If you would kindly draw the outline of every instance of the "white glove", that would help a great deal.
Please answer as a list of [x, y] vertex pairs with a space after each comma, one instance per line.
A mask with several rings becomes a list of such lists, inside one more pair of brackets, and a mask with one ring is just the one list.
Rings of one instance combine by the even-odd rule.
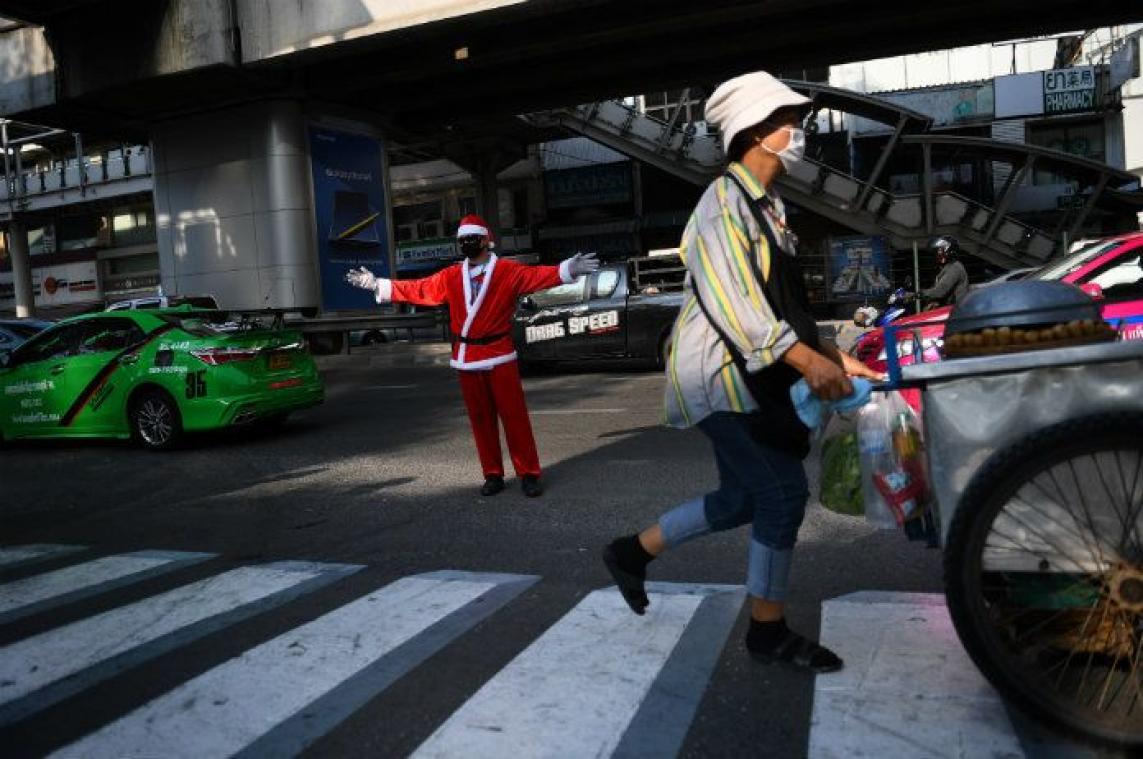
[[363, 266], [358, 269], [350, 269], [345, 276], [345, 281], [354, 286], [363, 289], [376, 291], [377, 277], [365, 267]]
[[372, 291], [377, 303], [385, 303], [390, 301], [392, 293], [392, 285], [389, 279], [376, 277], [370, 270], [363, 266], [358, 269], [350, 269], [345, 276], [345, 281], [356, 287]]
[[574, 278], [594, 273], [600, 268], [600, 263], [596, 258], [596, 253], [579, 253], [566, 260], [569, 274]]

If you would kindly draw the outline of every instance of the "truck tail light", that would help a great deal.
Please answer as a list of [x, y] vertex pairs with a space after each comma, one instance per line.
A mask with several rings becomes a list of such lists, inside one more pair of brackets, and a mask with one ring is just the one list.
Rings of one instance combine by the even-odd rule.
[[230, 363], [253, 360], [259, 356], [259, 351], [255, 349], [211, 348], [190, 351], [191, 355], [210, 366], [217, 366]]

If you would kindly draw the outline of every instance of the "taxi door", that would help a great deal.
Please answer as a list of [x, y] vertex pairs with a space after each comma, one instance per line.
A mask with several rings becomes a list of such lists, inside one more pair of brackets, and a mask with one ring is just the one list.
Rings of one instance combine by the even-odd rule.
[[69, 357], [73, 355], [84, 330], [82, 323], [54, 327], [36, 336], [23, 345], [12, 355], [10, 368], [0, 376], [0, 416], [3, 420], [6, 434], [15, 437], [33, 437], [57, 434], [60, 430], [60, 423], [68, 402], [68, 391], [63, 377]]

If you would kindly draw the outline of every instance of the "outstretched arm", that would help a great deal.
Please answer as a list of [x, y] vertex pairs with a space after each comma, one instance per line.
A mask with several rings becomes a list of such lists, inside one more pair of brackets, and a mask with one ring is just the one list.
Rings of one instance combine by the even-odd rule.
[[593, 254], [577, 254], [554, 266], [525, 266], [519, 268], [516, 278], [517, 295], [525, 295], [561, 284], [570, 284], [580, 277], [597, 271], [600, 265]]
[[376, 302], [380, 304], [393, 302], [425, 306], [436, 306], [444, 304], [447, 300], [447, 290], [445, 279], [447, 269], [425, 278], [410, 280], [393, 280], [377, 277], [364, 267], [347, 272], [346, 281], [355, 286], [372, 291]]

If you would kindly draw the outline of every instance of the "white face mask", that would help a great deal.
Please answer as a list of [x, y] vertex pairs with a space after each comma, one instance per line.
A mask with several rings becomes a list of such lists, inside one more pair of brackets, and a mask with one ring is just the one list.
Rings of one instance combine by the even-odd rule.
[[772, 149], [763, 142], [759, 143], [764, 149], [778, 157], [788, 174], [792, 167], [803, 159], [805, 152], [805, 133], [801, 127], [783, 126], [779, 128], [789, 131], [789, 140], [786, 146], [780, 150], [776, 151]]

